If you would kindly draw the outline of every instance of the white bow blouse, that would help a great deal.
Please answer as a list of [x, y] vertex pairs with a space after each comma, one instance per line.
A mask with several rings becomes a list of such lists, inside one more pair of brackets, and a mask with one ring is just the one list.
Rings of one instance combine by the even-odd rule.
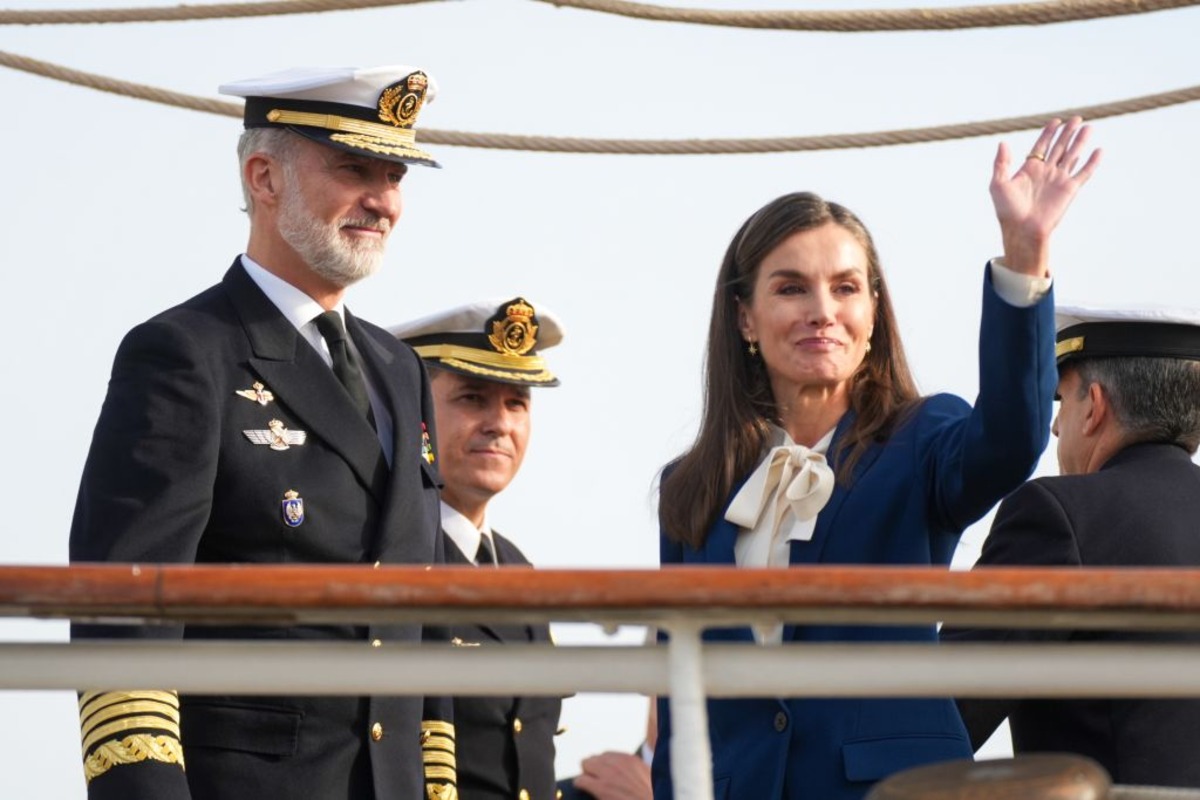
[[[787, 567], [790, 561], [791, 541], [810, 541], [814, 532], [818, 514], [828, 501], [834, 488], [835, 476], [825, 457], [836, 429], [832, 429], [812, 448], [796, 444], [782, 428], [773, 426], [771, 445], [765, 456], [733, 499], [724, 517], [739, 527], [739, 535], [735, 543], [735, 563], [739, 568]], [[780, 642], [782, 628], [776, 625], [755, 632], [760, 642]]]

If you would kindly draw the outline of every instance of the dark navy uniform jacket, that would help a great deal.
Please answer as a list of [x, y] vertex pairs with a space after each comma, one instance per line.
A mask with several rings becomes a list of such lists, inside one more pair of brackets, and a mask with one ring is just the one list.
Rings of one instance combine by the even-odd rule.
[[[561, 697], [459, 697], [454, 699], [459, 791], [465, 800], [554, 800], [556, 793], [554, 765], [556, 733], [561, 709]], [[478, 624], [453, 626], [451, 632], [456, 643], [465, 646], [536, 642], [542, 643], [551, 641], [548, 625], [516, 625]], [[514, 543], [493, 531], [492, 535], [497, 561], [502, 566], [530, 566], [529, 562]], [[448, 564], [474, 564], [447, 535], [445, 543]]]
[[[1168, 444], [1137, 444], [1116, 453], [1097, 473], [1040, 478], [1025, 485], [1002, 503], [976, 566], [1200, 567], [1200, 469], [1183, 448]], [[1200, 788], [1200, 759], [1196, 748], [1200, 730], [1200, 699], [1091, 698], [1073, 699], [961, 700], [959, 704], [975, 747], [981, 746], [1008, 716], [1015, 753], [1073, 752], [1099, 761], [1116, 783]], [[1027, 641], [1200, 643], [1197, 632], [1165, 632], [959, 629], [944, 629], [944, 641]]]
[[[1048, 440], [1055, 386], [1053, 298], [1049, 294], [1031, 308], [1013, 307], [997, 296], [991, 286], [989, 268], [985, 282], [980, 338], [980, 392], [974, 407], [952, 395], [932, 395], [885, 441], [871, 445], [856, 466], [849, 486], [839, 481], [818, 519], [811, 541], [792, 541], [791, 564], [948, 565], [962, 531], [1029, 476]], [[952, 699], [819, 699], [793, 697], [709, 700], [708, 709], [715, 800], [857, 800], [877, 781], [909, 766], [972, 756], [967, 735]], [[935, 627], [788, 626], [782, 642], [937, 642]], [[697, 550], [661, 536], [661, 564], [733, 564], [737, 527], [722, 515], [709, 530], [705, 544]], [[652, 769], [655, 800], [667, 800], [674, 795], [669, 769], [672, 719], [664, 698], [659, 701], [659, 736]], [[754, 647], [752, 630], [746, 628], [707, 630], [704, 641], [741, 642]], [[838, 424], [830, 450], [836, 473], [839, 441], [855, 417], [849, 411]]]
[[[70, 540], [71, 561], [291, 564], [429, 564], [445, 560], [439, 521], [438, 474], [422, 453], [434, 419], [427, 377], [416, 354], [381, 329], [346, 315], [346, 325], [368, 374], [394, 419], [393, 463], [389, 469], [375, 431], [321, 358], [236, 262], [221, 283], [130, 331], [118, 351], [80, 486]], [[267, 797], [360, 800], [426, 797], [422, 739], [450, 750], [449, 702], [416, 697], [182, 696], [177, 711], [165, 691], [172, 688], [171, 674], [130, 675], [130, 692], [82, 696], [86, 767], [92, 800], [262, 800]], [[239, 628], [75, 626], [75, 637], [202, 638], [362, 642], [419, 641], [420, 625]], [[284, 424], [286, 448], [252, 443], [243, 432], [270, 430], [272, 420]], [[432, 785], [452, 784], [452, 756], [431, 765]], [[271, 397], [265, 404], [241, 394], [258, 383]]]

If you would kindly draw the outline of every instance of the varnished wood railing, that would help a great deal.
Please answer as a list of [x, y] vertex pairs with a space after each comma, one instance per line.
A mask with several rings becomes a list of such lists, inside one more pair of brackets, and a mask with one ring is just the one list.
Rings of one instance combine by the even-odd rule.
[[158, 675], [173, 688], [191, 692], [346, 694], [561, 694], [576, 691], [637, 691], [669, 695], [675, 719], [671, 762], [678, 800], [712, 800], [706, 696], [1200, 696], [1200, 648], [1183, 644], [1034, 645], [794, 644], [781, 648], [702, 643], [703, 629], [728, 624], [808, 623], [911, 624], [938, 622], [1014, 627], [1200, 630], [1200, 570], [999, 569], [957, 572], [929, 568], [820, 566], [773, 570], [680, 567], [660, 570], [560, 570], [338, 566], [187, 566], [107, 564], [63, 567], [0, 567], [0, 616], [120, 622], [170, 622], [286, 625], [308, 623], [590, 621], [608, 625], [651, 623], [669, 632], [669, 647], [555, 647], [531, 644], [481, 648], [351, 642], [87, 641], [51, 644], [0, 644], [0, 688], [109, 689], [129, 686], [130, 675]]
[[693, 567], [636, 570], [478, 569], [470, 567], [182, 565], [79, 564], [70, 566], [0, 566], [0, 616], [86, 620], [123, 619], [202, 622], [323, 623], [502, 621], [590, 621], [604, 624], [645, 623], [674, 619], [700, 620], [706, 625], [777, 620], [802, 623], [912, 624], [945, 621], [960, 624], [1035, 627], [1200, 629], [1200, 569], [1127, 569], [1001, 568], [963, 572], [916, 567], [826, 566], [770, 570]]

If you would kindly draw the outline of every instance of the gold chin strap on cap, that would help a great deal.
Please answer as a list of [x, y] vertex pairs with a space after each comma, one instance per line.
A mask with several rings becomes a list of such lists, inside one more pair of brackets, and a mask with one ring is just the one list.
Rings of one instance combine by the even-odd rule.
[[178, 694], [172, 691], [150, 690], [86, 692], [79, 697], [82, 750], [85, 778], [88, 783], [116, 766], [134, 764], [145, 761], [156, 761], [185, 767], [183, 750], [180, 740], [180, 716]]
[[415, 351], [424, 359], [437, 360], [449, 367], [457, 368], [483, 377], [524, 381], [532, 384], [553, 382], [556, 377], [546, 369], [544, 359], [539, 356], [522, 356], [499, 353], [454, 344], [433, 344], [414, 347]]

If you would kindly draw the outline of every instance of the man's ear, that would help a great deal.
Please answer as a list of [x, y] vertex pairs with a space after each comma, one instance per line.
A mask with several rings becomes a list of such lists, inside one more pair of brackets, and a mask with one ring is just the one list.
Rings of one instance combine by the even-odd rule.
[[1088, 385], [1087, 396], [1088, 407], [1085, 413], [1083, 434], [1091, 436], [1095, 434], [1106, 422], [1112, 411], [1111, 405], [1103, 388], [1100, 384], [1094, 382]]
[[281, 165], [269, 156], [262, 153], [255, 153], [247, 159], [244, 168], [244, 177], [246, 185], [255, 205], [273, 205], [278, 201], [279, 191], [282, 186], [282, 174]]

